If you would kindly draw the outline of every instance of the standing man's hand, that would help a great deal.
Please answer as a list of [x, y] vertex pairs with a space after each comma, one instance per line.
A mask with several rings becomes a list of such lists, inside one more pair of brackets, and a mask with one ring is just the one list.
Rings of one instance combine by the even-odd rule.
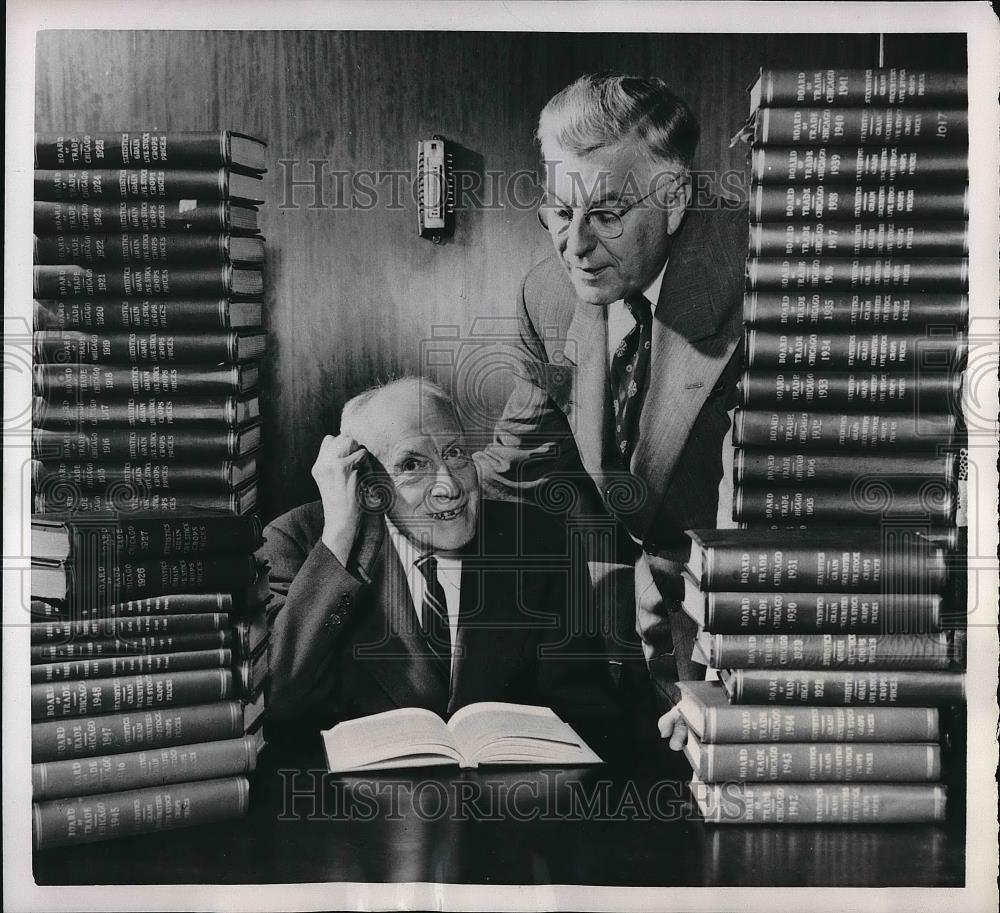
[[369, 452], [349, 435], [327, 436], [323, 439], [320, 450], [311, 472], [319, 490], [324, 513], [324, 527], [321, 540], [345, 568], [361, 524], [363, 508], [359, 502], [358, 491], [361, 468]]
[[658, 722], [658, 727], [662, 738], [669, 739], [669, 748], [676, 751], [682, 750], [687, 740], [688, 728], [678, 708], [674, 707], [660, 718]]

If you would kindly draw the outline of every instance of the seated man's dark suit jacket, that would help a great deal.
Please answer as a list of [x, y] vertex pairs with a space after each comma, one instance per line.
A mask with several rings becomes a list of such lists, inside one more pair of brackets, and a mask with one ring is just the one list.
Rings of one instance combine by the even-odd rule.
[[279, 603], [271, 638], [270, 719], [316, 730], [343, 720], [402, 707], [424, 707], [446, 717], [466, 704], [488, 700], [547, 705], [570, 723], [609, 718], [617, 713], [600, 639], [586, 615], [592, 602], [585, 563], [576, 559], [565, 525], [527, 505], [481, 501], [478, 536], [464, 549], [456, 664], [450, 687], [445, 675], [437, 671], [421, 633], [403, 567], [387, 536], [367, 584], [352, 576], [322, 542], [323, 510], [318, 500], [286, 513], [269, 524], [259, 556], [269, 562], [272, 591]]

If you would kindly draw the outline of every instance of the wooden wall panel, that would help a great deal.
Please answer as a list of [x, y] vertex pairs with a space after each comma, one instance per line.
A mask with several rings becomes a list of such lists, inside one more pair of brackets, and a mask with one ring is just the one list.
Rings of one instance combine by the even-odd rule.
[[[155, 128], [178, 130], [233, 128], [260, 135], [270, 142], [270, 198], [262, 219], [268, 242], [267, 317], [272, 339], [262, 493], [267, 518], [314, 495], [309, 469], [323, 433], [334, 430], [342, 402], [381, 375], [422, 369], [422, 343], [434, 328], [462, 335], [482, 328], [481, 318], [511, 318], [520, 277], [550, 249], [531, 212], [508, 206], [460, 213], [455, 238], [438, 246], [416, 237], [414, 204], [404, 195], [399, 209], [389, 206], [387, 181], [374, 208], [336, 208], [329, 179], [326, 200], [310, 208], [310, 192], [296, 191], [297, 205], [282, 206], [284, 162], [294, 161], [296, 178], [308, 176], [308, 160], [324, 161], [327, 171], [412, 173], [416, 140], [439, 132], [462, 147], [463, 157], [480, 170], [509, 174], [537, 168], [533, 134], [537, 113], [549, 96], [581, 73], [607, 69], [660, 75], [688, 100], [703, 125], [699, 169], [742, 168], [744, 152], [727, 144], [747, 113], [744, 89], [760, 66], [861, 66], [875, 63], [875, 36], [559, 35], [501, 33], [299, 32], [140, 32], [48, 31], [40, 34], [37, 45], [36, 128], [43, 131]], [[507, 388], [502, 357], [477, 367], [484, 403], [473, 424], [487, 428]], [[919, 47], [935, 47], [940, 65], [964, 65], [964, 39], [950, 36]], [[891, 43], [888, 64], [906, 64], [909, 41]], [[449, 368], [433, 371], [447, 383]]]

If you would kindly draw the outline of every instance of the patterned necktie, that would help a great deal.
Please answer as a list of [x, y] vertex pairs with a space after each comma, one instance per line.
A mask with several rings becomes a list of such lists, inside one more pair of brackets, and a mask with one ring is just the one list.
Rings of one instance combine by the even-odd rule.
[[427, 555], [416, 561], [416, 566], [426, 581], [421, 609], [421, 628], [431, 652], [447, 678], [450, 674], [451, 648], [451, 641], [446, 598], [437, 574], [437, 559], [432, 555]]
[[627, 467], [633, 451], [638, 433], [638, 422], [648, 374], [651, 351], [652, 315], [650, 302], [642, 294], [627, 297], [624, 302], [626, 308], [636, 322], [613, 354], [610, 372], [614, 399], [615, 436], [617, 451], [623, 462]]

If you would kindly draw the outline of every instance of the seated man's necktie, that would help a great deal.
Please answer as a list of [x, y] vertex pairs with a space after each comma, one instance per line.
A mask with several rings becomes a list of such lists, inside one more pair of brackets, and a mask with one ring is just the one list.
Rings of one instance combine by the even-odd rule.
[[628, 296], [623, 303], [636, 322], [617, 348], [612, 358], [611, 372], [616, 448], [621, 459], [627, 468], [634, 449], [639, 429], [639, 418], [647, 382], [651, 355], [652, 317], [651, 304], [642, 294]]
[[443, 588], [438, 578], [436, 557], [432, 554], [421, 557], [415, 564], [426, 581], [421, 609], [421, 628], [430, 650], [445, 677], [450, 677], [451, 651], [451, 638], [446, 599]]

